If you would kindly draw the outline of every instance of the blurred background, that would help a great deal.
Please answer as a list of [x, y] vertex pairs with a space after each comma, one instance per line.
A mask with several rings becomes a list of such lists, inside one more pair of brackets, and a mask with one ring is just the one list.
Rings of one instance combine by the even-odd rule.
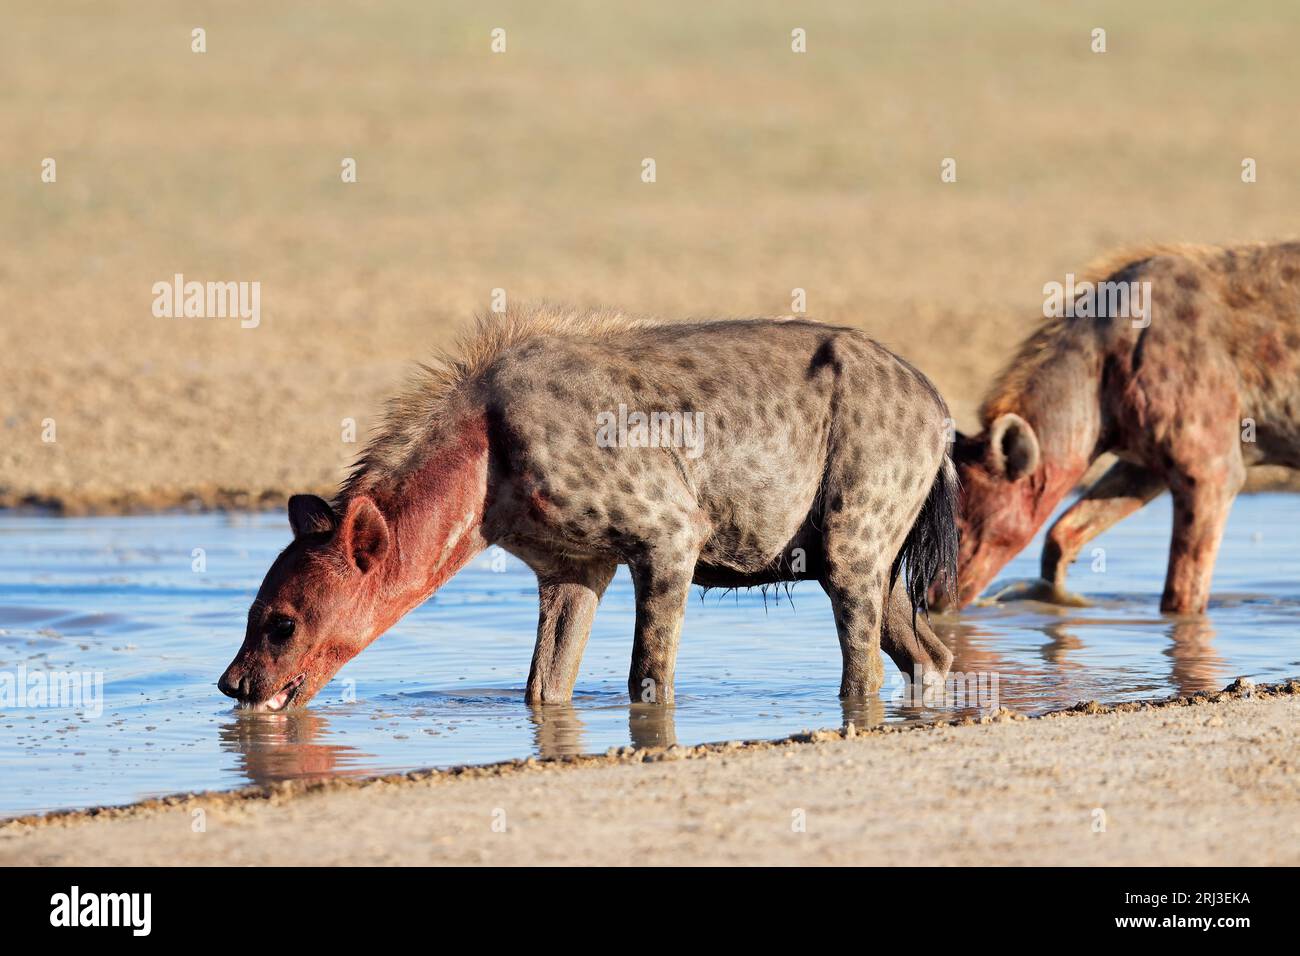
[[[0, 42], [0, 230], [0, 505], [42, 503], [77, 512], [187, 505], [279, 506], [290, 491], [329, 492], [361, 446], [342, 441], [342, 419], [355, 419], [362, 442], [385, 393], [488, 306], [495, 287], [515, 302], [545, 299], [679, 318], [789, 313], [792, 288], [806, 289], [809, 316], [864, 328], [932, 376], [966, 427], [990, 378], [1042, 314], [1042, 287], [1119, 245], [1164, 240], [1215, 242], [1293, 237], [1300, 187], [1298, 4], [1193, 0], [939, 3], [559, 2], [14, 2], [6, 0]], [[192, 281], [260, 281], [262, 321], [254, 330], [232, 319], [155, 319], [151, 286], [180, 272]], [[1258, 182], [1241, 182], [1243, 158], [1257, 160]], [[941, 183], [940, 162], [956, 159], [957, 182]], [[45, 157], [57, 160], [57, 183], [40, 181]], [[357, 183], [340, 181], [345, 157], [357, 160]], [[791, 52], [792, 29], [806, 30], [807, 53]], [[193, 28], [206, 30], [206, 53], [190, 52]], [[491, 52], [491, 30], [506, 30], [506, 53]], [[645, 157], [657, 161], [657, 182], [640, 180]], [[1096, 27], [1105, 28], [1107, 53], [1091, 52]], [[57, 442], [42, 442], [43, 420], [56, 421]]]

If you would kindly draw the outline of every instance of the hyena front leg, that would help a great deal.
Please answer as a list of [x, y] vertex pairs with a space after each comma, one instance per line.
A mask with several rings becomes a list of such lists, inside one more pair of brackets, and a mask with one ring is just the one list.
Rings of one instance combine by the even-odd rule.
[[1080, 499], [1058, 518], [1047, 533], [1041, 558], [1041, 578], [1052, 583], [1058, 594], [1064, 594], [1068, 569], [1086, 544], [1122, 519], [1138, 511], [1168, 487], [1159, 475], [1143, 467], [1121, 461], [1115, 464], [1090, 486]]
[[526, 702], [533, 704], [570, 701], [597, 605], [618, 564], [612, 560], [571, 565], [538, 573], [540, 611], [536, 643], [526, 690]]
[[1174, 509], [1174, 519], [1167, 577], [1161, 603], [1161, 612], [1192, 615], [1204, 613], [1208, 603], [1211, 581], [1218, 550], [1233, 500], [1244, 481], [1245, 467], [1237, 459], [1201, 469], [1194, 475], [1175, 474], [1169, 477]]
[[635, 637], [628, 686], [632, 702], [671, 704], [674, 696], [673, 678], [682, 622], [692, 580], [696, 555], [674, 555], [665, 549], [641, 557], [630, 563], [636, 603]]

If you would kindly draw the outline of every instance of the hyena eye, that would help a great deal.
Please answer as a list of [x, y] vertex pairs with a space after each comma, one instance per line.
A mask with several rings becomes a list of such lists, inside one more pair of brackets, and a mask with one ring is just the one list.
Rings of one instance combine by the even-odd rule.
[[275, 641], [285, 641], [293, 636], [295, 629], [295, 623], [292, 619], [281, 616], [276, 616], [269, 621], [267, 631], [269, 637]]

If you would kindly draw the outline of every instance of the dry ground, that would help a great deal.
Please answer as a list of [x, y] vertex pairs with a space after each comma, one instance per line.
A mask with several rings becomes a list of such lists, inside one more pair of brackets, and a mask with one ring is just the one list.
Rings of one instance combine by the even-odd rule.
[[[928, 371], [967, 424], [983, 385], [1041, 311], [1042, 286], [1116, 245], [1155, 239], [1214, 241], [1292, 236], [1300, 197], [1300, 130], [1294, 116], [1300, 7], [1284, 0], [1226, 5], [1206, 0], [864, 4], [754, 2], [546, 3], [88, 1], [7, 5], [0, 54], [1, 169], [0, 346], [0, 505], [42, 501], [72, 510], [162, 506], [184, 502], [280, 505], [289, 491], [330, 489], [358, 447], [340, 440], [344, 417], [365, 426], [409, 363], [448, 341], [498, 286], [516, 300], [548, 298], [674, 317], [787, 313], [793, 287], [806, 288], [810, 315], [865, 328]], [[263, 324], [153, 318], [151, 285], [179, 271], [191, 279], [261, 281]], [[489, 53], [489, 31], [507, 29], [507, 53]], [[340, 182], [342, 158], [358, 160], [359, 183]], [[1092, 28], [1108, 30], [1108, 53], [1089, 51]], [[190, 53], [190, 30], [206, 28], [208, 52]], [[792, 28], [807, 29], [808, 53], [790, 52]], [[944, 157], [958, 160], [958, 182], [939, 182]], [[1258, 160], [1259, 182], [1242, 184], [1240, 162]], [[642, 158], [657, 160], [658, 182], [639, 181]], [[57, 160], [57, 183], [39, 181], [43, 158]], [[42, 442], [43, 420], [55, 420], [57, 442]]]

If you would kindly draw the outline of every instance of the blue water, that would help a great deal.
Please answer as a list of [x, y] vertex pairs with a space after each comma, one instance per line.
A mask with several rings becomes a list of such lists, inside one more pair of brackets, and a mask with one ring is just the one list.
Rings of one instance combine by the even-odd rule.
[[[692, 597], [678, 660], [676, 708], [629, 707], [625, 699], [633, 616], [631, 582], [621, 569], [599, 610], [572, 705], [531, 709], [522, 701], [535, 630], [536, 594], [532, 574], [512, 557], [488, 552], [345, 668], [304, 711], [281, 714], [237, 713], [214, 685], [241, 642], [246, 610], [266, 568], [290, 535], [278, 513], [100, 518], [0, 515], [0, 675], [97, 674], [103, 682], [100, 707], [50, 706], [12, 699], [0, 706], [0, 816], [126, 802], [147, 796], [298, 778], [358, 774], [606, 750], [612, 747], [784, 736], [808, 728], [949, 717], [971, 709], [970, 701], [919, 708], [902, 699], [903, 686], [889, 661], [880, 699], [844, 709], [838, 700], [839, 652], [828, 602], [813, 583], [795, 587], [792, 604], [756, 592]], [[1218, 689], [1240, 674], [1266, 681], [1300, 674], [1300, 496], [1260, 495], [1238, 500], [1220, 557], [1209, 618], [1181, 623], [1158, 614], [1170, 522], [1169, 501], [1159, 500], [1094, 543], [1105, 550], [1105, 571], [1093, 571], [1091, 550], [1072, 571], [1070, 588], [1094, 601], [1093, 607], [1064, 609], [1028, 602], [1001, 604], [936, 619], [936, 629], [955, 651], [954, 671], [997, 675], [997, 704], [1035, 713], [1089, 699], [1115, 701]], [[1008, 580], [1036, 575], [1039, 541], [1004, 571]], [[204, 570], [194, 570], [195, 549], [203, 549]]]

